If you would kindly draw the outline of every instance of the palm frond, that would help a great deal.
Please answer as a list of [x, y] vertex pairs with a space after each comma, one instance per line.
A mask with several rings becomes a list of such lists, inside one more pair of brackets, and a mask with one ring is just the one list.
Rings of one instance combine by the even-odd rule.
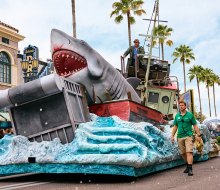
[[167, 40], [166, 43], [166, 45], [171, 46], [173, 45], [173, 41], [171, 40]]
[[123, 6], [124, 5], [120, 2], [115, 2], [112, 4], [112, 8], [117, 9], [121, 9]]
[[134, 18], [135, 17], [130, 16], [129, 19], [130, 24], [134, 24], [136, 22]]
[[115, 10], [111, 12], [110, 17], [112, 17], [114, 15], [118, 15], [119, 14], [119, 10]]
[[120, 15], [116, 17], [115, 16], [115, 21], [117, 24], [121, 23], [122, 19], [123, 21], [123, 17], [124, 16]]
[[139, 9], [139, 10], [134, 11], [134, 14], [140, 16], [143, 14], [147, 14], [146, 13], [143, 9]]
[[196, 77], [195, 75], [191, 75], [189, 76], [190, 82]]
[[173, 63], [178, 59], [176, 58], [174, 58], [173, 61]]

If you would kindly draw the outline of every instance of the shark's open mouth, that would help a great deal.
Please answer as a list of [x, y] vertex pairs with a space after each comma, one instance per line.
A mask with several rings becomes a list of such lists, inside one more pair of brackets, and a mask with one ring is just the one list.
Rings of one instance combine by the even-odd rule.
[[68, 50], [59, 50], [53, 53], [53, 59], [54, 65], [58, 75], [66, 77], [81, 70], [86, 67], [87, 67], [87, 62], [85, 58], [78, 54], [72, 51]]

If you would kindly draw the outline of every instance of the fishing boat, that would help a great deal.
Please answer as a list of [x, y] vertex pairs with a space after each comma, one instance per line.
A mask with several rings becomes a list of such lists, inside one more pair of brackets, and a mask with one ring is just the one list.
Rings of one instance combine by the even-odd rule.
[[[133, 121], [138, 122], [142, 121], [149, 122], [155, 124], [165, 124], [169, 120], [173, 119], [173, 113], [176, 108], [176, 101], [178, 97], [178, 81], [172, 80], [169, 76], [170, 69], [170, 65], [166, 61], [151, 59], [150, 74], [148, 77], [148, 84], [145, 91], [141, 90], [146, 86], [144, 80], [146, 72], [140, 68], [138, 74], [134, 66], [129, 66], [127, 72], [122, 72], [122, 75], [127, 77], [127, 81], [135, 88], [140, 97], [142, 96], [142, 103], [140, 104], [131, 100], [127, 100], [109, 101], [89, 106], [90, 113], [94, 113], [99, 116], [111, 116], [115, 115], [124, 120], [129, 121]], [[148, 61], [145, 59], [145, 63]], [[123, 69], [123, 62], [122, 67]]]
[[159, 1], [155, 1], [154, 11], [150, 20], [153, 25], [151, 29], [151, 34], [140, 35], [146, 37], [145, 42], [147, 38], [149, 42], [148, 47], [148, 52], [140, 56], [144, 56], [143, 63], [146, 67], [145, 71], [139, 64], [137, 60], [135, 65], [131, 65], [131, 59], [129, 58], [126, 65], [124, 59], [125, 58], [121, 57], [121, 67], [120, 72], [127, 80], [137, 92], [141, 99], [141, 103], [136, 103], [129, 99], [125, 101], [117, 101], [117, 102], [109, 100], [109, 101], [91, 105], [89, 111], [96, 114], [100, 116], [110, 116], [115, 115], [125, 120], [130, 121], [148, 121], [154, 124], [165, 124], [169, 120], [173, 119], [173, 115], [177, 112], [177, 104], [179, 97], [179, 90], [178, 79], [174, 76], [170, 76], [170, 65], [168, 61], [162, 60], [158, 57], [152, 56], [153, 42], [154, 39], [159, 38], [159, 36], [153, 36], [154, 31], [156, 23], [159, 23], [158, 12]]

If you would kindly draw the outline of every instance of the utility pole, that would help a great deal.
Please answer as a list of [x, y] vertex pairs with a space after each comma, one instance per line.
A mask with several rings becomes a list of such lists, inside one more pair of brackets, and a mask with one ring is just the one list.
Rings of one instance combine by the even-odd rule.
[[[148, 88], [147, 90], [148, 85], [148, 81], [150, 69], [150, 65], [152, 56], [153, 40], [154, 38], [153, 34], [155, 27], [156, 23], [156, 19], [158, 15], [159, 0], [155, 0], [154, 9], [154, 10], [153, 27], [151, 32], [150, 39], [150, 47], [148, 56], [148, 60], [146, 72], [145, 77], [145, 82], [144, 86], [142, 90], [143, 94], [141, 96], [142, 102], [145, 106], [147, 99], [148, 94], [147, 96]], [[147, 35], [146, 36], [147, 38]]]
[[155, 4], [154, 9], [155, 13], [153, 26], [151, 34], [150, 47], [148, 60], [147, 69], [145, 77], [145, 89], [147, 89], [149, 75], [150, 67], [151, 60], [152, 56], [153, 40], [153, 33], [155, 28], [156, 22], [156, 18], [158, 15], [159, 0], [155, 0]]
[[72, 4], [72, 19], [73, 33], [73, 37], [77, 38], [76, 37], [76, 20], [75, 7], [75, 0], [71, 0]]

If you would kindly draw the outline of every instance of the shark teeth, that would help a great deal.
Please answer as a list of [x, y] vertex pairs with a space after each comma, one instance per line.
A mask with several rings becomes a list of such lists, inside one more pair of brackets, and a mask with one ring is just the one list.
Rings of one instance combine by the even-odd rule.
[[85, 58], [82, 56], [74, 52], [67, 50], [62, 50], [55, 52], [53, 55], [53, 60], [55, 68], [57, 72], [60, 76], [62, 76], [66, 77], [70, 75], [78, 72], [86, 67], [87, 67], [87, 63]]

